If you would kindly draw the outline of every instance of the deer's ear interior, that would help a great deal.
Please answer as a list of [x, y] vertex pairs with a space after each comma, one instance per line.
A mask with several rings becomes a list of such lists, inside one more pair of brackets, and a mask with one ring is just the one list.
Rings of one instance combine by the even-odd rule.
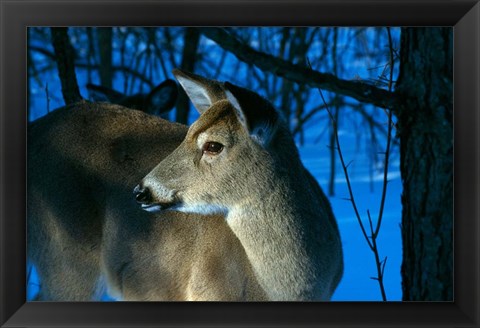
[[235, 109], [239, 121], [247, 130], [253, 139], [263, 146], [267, 146], [275, 132], [279, 122], [279, 115], [271, 104], [266, 99], [251, 91], [234, 85], [228, 82], [225, 82], [225, 93], [227, 98]]
[[172, 73], [185, 91], [195, 107], [200, 113], [202, 113], [212, 106], [214, 102], [212, 95], [208, 91], [208, 83], [205, 79], [190, 73], [189, 73], [176, 69]]
[[173, 73], [175, 77], [185, 91], [188, 96], [199, 113], [202, 113], [212, 106], [216, 102], [225, 98], [224, 92], [220, 85], [217, 81], [207, 79], [200, 76], [177, 69], [173, 69]]
[[152, 90], [148, 95], [146, 100], [148, 106], [148, 110], [151, 114], [158, 115], [165, 113], [171, 110], [175, 105], [177, 97], [178, 92], [178, 88], [176, 83], [172, 80], [168, 79], [163, 82]]

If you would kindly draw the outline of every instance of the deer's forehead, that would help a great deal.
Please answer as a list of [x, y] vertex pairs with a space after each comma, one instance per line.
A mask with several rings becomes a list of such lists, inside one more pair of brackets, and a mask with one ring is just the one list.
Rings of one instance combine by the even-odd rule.
[[191, 126], [189, 134], [191, 139], [198, 139], [200, 135], [224, 134], [228, 134], [239, 129], [241, 126], [235, 113], [235, 111], [228, 101], [222, 101], [219, 103], [215, 104], [200, 116], [200, 118]]

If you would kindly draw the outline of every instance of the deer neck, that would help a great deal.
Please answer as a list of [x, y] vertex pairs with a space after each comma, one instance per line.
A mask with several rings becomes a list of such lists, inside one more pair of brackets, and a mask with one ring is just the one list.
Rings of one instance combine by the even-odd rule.
[[319, 267], [312, 243], [318, 230], [311, 227], [312, 222], [318, 222], [318, 218], [312, 216], [319, 216], [296, 204], [306, 204], [312, 198], [301, 188], [293, 188], [284, 184], [271, 187], [266, 190], [259, 190], [258, 195], [254, 195], [227, 213], [227, 222], [234, 233], [242, 244], [258, 281], [270, 300], [293, 300], [318, 299], [323, 297], [319, 294], [318, 279]]

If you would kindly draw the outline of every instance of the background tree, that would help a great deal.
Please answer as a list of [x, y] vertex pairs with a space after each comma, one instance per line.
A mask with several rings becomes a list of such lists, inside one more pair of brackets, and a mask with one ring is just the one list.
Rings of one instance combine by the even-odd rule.
[[396, 90], [398, 103], [395, 110], [399, 118], [398, 122], [401, 150], [401, 170], [403, 182], [402, 202], [403, 206], [402, 219], [403, 255], [402, 273], [403, 300], [453, 300], [453, 34], [451, 28], [403, 28], [401, 38], [400, 74]]
[[99, 69], [100, 80], [102, 85], [109, 88], [112, 88], [113, 77], [112, 62], [112, 28], [98, 28], [97, 31], [98, 35], [97, 39], [98, 39]]
[[68, 28], [57, 27], [51, 29], [52, 37], [52, 41], [55, 51], [55, 57], [62, 86], [62, 93], [66, 104], [71, 104], [79, 101], [83, 99], [80, 94], [76, 77], [74, 60], [75, 54], [68, 35]]

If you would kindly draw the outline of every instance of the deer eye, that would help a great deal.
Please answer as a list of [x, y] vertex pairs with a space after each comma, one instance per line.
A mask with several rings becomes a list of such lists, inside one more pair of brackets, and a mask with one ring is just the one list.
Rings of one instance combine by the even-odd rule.
[[202, 150], [204, 154], [213, 155], [217, 155], [223, 150], [224, 146], [221, 144], [217, 142], [213, 142], [209, 141], [204, 144]]

